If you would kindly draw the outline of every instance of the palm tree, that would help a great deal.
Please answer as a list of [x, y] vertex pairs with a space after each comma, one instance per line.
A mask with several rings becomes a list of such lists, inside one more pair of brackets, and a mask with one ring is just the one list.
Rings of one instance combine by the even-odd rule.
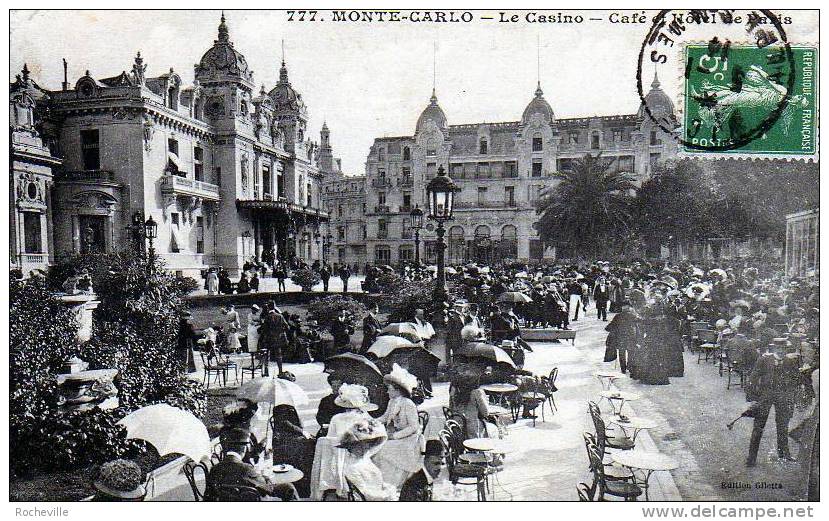
[[631, 193], [636, 190], [633, 177], [630, 173], [610, 172], [611, 160], [587, 154], [582, 158], [574, 160], [567, 170], [552, 175], [559, 182], [543, 190], [535, 208], [540, 217], [536, 227], [544, 243], [565, 247], [572, 256], [581, 255], [591, 259], [611, 253], [618, 245], [629, 237], [631, 230]]

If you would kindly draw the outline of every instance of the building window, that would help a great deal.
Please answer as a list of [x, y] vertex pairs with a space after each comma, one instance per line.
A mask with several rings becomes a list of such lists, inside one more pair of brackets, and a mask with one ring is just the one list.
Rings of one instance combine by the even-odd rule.
[[403, 149], [403, 160], [406, 161], [411, 160], [411, 154], [410, 147], [406, 146]]
[[486, 202], [487, 198], [487, 187], [478, 187], [477, 190], [477, 201], [479, 206], [483, 206]]
[[600, 136], [598, 132], [593, 132], [591, 135], [591, 149], [598, 150], [600, 147]]
[[390, 247], [383, 245], [378, 245], [375, 250], [376, 264], [388, 264], [391, 262]]
[[566, 172], [572, 170], [573, 158], [563, 158], [557, 160], [558, 165], [557, 170], [559, 172]]
[[99, 129], [90, 129], [88, 130], [82, 130], [80, 134], [81, 140], [82, 161], [84, 170], [100, 170], [100, 158]]
[[363, 224], [362, 226], [361, 224], [361, 235], [363, 240], [367, 239], [368, 234], [367, 233], [367, 225]]
[[624, 172], [631, 173], [635, 172], [635, 157], [631, 155], [627, 155], [625, 156], [620, 156], [617, 161], [617, 172]]
[[437, 154], [437, 141], [433, 138], [431, 138], [427, 140], [426, 151], [426, 155], [429, 156], [436, 156]]
[[382, 239], [386, 239], [388, 236], [388, 225], [385, 219], [378, 219], [378, 238]]
[[196, 216], [196, 253], [200, 254], [204, 253], [204, 216]]
[[542, 161], [539, 159], [535, 160], [533, 160], [532, 165], [532, 177], [541, 177], [542, 175]]
[[513, 161], [509, 161], [504, 163], [504, 178], [517, 178], [517, 163]]
[[506, 186], [504, 190], [505, 190], [505, 202], [506, 206], [511, 207], [515, 206], [515, 186]]
[[437, 167], [436, 163], [427, 163], [426, 168], [426, 178], [427, 180], [432, 178], [436, 176]]
[[221, 187], [222, 185], [221, 167], [215, 167], [215, 179], [217, 186]]
[[570, 132], [569, 135], [569, 143], [572, 144], [578, 144], [579, 142], [579, 136], [578, 132]]
[[284, 176], [282, 172], [277, 172], [277, 195], [280, 199], [285, 197], [285, 189]]
[[306, 187], [306, 191], [307, 205], [309, 207], [313, 206], [312, 187], [312, 183], [307, 183]]
[[414, 260], [414, 251], [412, 247], [407, 245], [408, 246], [399, 246], [399, 262], [410, 262]]
[[488, 152], [488, 142], [485, 138], [481, 138], [479, 145], [479, 153], [482, 155], [486, 155]]
[[203, 181], [203, 149], [197, 145], [194, 149], [194, 176], [197, 181]]
[[403, 207], [406, 209], [403, 211], [410, 211], [411, 207], [411, 193], [409, 192], [404, 192], [403, 195]]
[[341, 226], [340, 225], [337, 229], [337, 235], [338, 241], [344, 241], [346, 237], [346, 232], [345, 227]]
[[272, 183], [270, 168], [269, 166], [264, 166], [262, 172], [262, 186], [263, 198], [270, 199], [272, 191], [271, 183]]
[[385, 148], [382, 148], [382, 147], [378, 149], [378, 160], [380, 161], [384, 161], [385, 159]]
[[179, 150], [179, 145], [177, 140], [173, 138], [168, 138], [168, 152], [177, 156], [178, 156]]
[[614, 142], [619, 143], [622, 141], [623, 134], [621, 129], [614, 129], [612, 132]]
[[490, 178], [491, 176], [490, 164], [487, 162], [478, 163], [478, 177], [486, 179]]
[[23, 215], [24, 237], [24, 243], [25, 253], [43, 253], [42, 242], [41, 214], [36, 212], [24, 212]]
[[652, 130], [650, 133], [650, 145], [661, 145], [662, 141], [658, 138], [658, 134], [656, 130]]
[[661, 153], [651, 153], [650, 156], [650, 167], [652, 171], [655, 168], [659, 161], [661, 157]]
[[402, 220], [401, 239], [410, 239], [413, 237], [411, 225], [407, 219]]
[[382, 206], [386, 204], [386, 193], [384, 192], [378, 192], [378, 204]]
[[343, 217], [344, 209], [345, 208], [341, 205], [339, 205], [338, 208], [338, 217]]
[[535, 134], [532, 139], [532, 151], [535, 152], [539, 152], [543, 150], [543, 143], [542, 136], [539, 134]]

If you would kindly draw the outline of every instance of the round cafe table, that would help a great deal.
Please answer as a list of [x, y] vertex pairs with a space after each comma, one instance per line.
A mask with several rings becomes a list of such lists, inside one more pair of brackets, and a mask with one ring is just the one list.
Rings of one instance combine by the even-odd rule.
[[512, 450], [509, 444], [504, 440], [496, 438], [472, 438], [464, 440], [463, 444], [468, 450], [483, 452], [491, 452], [497, 454], [507, 454]]
[[[656, 421], [646, 418], [638, 417], [631, 417], [627, 418], [627, 421], [623, 421], [618, 415], [609, 420], [609, 423], [617, 425], [623, 430], [626, 436], [631, 438], [634, 443], [638, 434], [641, 430], [651, 429], [656, 427], [657, 423]], [[629, 433], [629, 429], [633, 430], [632, 437]]]
[[625, 391], [617, 391], [605, 390], [600, 393], [601, 398], [608, 400], [612, 407], [614, 414], [618, 416], [621, 413], [622, 409], [626, 402], [638, 400], [641, 396], [639, 394]]
[[503, 407], [510, 413], [514, 424], [517, 420], [517, 411], [515, 410], [506, 403], [507, 396], [511, 394], [516, 393], [519, 389], [517, 385], [506, 383], [494, 383], [490, 384], [486, 384], [479, 387], [486, 393], [497, 395], [497, 404]]
[[285, 485], [299, 481], [304, 478], [304, 474], [301, 470], [291, 467], [289, 469], [283, 472], [278, 472], [271, 470], [268, 476], [268, 481], [275, 485]]
[[658, 471], [668, 471], [676, 469], [679, 465], [675, 459], [662, 453], [636, 450], [622, 451], [610, 454], [612, 460], [616, 463], [630, 470], [635, 482], [645, 491], [645, 500], [649, 501], [648, 490], [648, 483], [652, 473]]
[[607, 371], [599, 371], [593, 374], [599, 380], [603, 390], [609, 390], [614, 380], [625, 377], [622, 373]]

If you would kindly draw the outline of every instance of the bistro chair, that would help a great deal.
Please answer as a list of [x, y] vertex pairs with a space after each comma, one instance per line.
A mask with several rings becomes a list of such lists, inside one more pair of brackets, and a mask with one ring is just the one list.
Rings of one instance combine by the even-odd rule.
[[554, 367], [550, 372], [547, 381], [547, 385], [549, 389], [549, 400], [551, 412], [552, 413], [554, 407], [557, 412], [558, 411], [554, 396], [558, 389], [556, 385], [557, 379], [559, 372], [559, 367]]
[[[623, 468], [612, 462], [604, 463], [604, 470], [606, 479], [611, 480], [630, 481], [634, 478], [631, 473]], [[585, 446], [589, 453], [589, 451], [591, 446], [596, 446], [603, 455], [603, 448], [598, 444], [596, 436], [589, 432], [584, 432], [583, 435]]]
[[262, 376], [264, 376], [264, 372], [262, 360], [259, 357], [258, 359], [256, 351], [249, 354], [251, 358], [250, 365], [243, 365], [241, 368], [241, 383], [244, 384], [244, 378], [246, 373], [250, 373], [250, 378], [253, 379], [255, 378], [257, 372]]
[[[183, 471], [187, 479], [193, 493], [194, 499], [197, 502], [204, 501], [205, 492], [208, 486], [207, 483], [209, 472], [207, 465], [201, 462], [187, 461], [183, 467]], [[200, 469], [204, 475], [204, 491], [198, 486], [196, 474], [198, 469]]]
[[261, 501], [261, 496], [258, 490], [250, 486], [238, 485], [221, 484], [212, 486], [215, 496], [215, 501], [226, 502], [257, 502]]
[[421, 433], [425, 435], [426, 430], [429, 422], [430, 416], [427, 411], [418, 411], [418, 418], [421, 428]]
[[630, 438], [624, 435], [608, 435], [608, 431], [605, 422], [597, 405], [593, 402], [589, 402], [589, 409], [594, 425], [596, 432], [597, 445], [603, 450], [603, 454], [607, 453], [607, 449], [628, 450], [635, 448], [635, 442]]
[[[533, 410], [539, 407], [541, 408], [542, 422], [545, 422], [544, 413], [544, 405], [548, 398], [549, 387], [538, 376], [526, 383], [531, 388], [521, 393], [521, 398], [520, 405], [529, 413]], [[532, 414], [533, 427], [536, 427], [536, 415]]]
[[581, 482], [577, 485], [576, 489], [580, 502], [592, 502], [593, 498], [594, 490], [586, 483]]
[[747, 375], [747, 372], [744, 366], [737, 360], [735, 360], [730, 357], [728, 352], [723, 354], [725, 365], [724, 370], [727, 376], [727, 391], [732, 384], [732, 375], [737, 375], [738, 379], [736, 384], [741, 388], [744, 388]]
[[449, 478], [453, 485], [467, 485], [476, 487], [478, 501], [486, 501], [486, 478], [487, 468], [482, 466], [461, 462], [459, 458], [459, 454], [453, 434], [448, 429], [442, 429], [439, 434], [439, 438], [446, 454], [446, 461], [449, 474]]
[[715, 330], [706, 329], [704, 330], [699, 330], [697, 333], [699, 351], [697, 363], [699, 364], [703, 357], [706, 362], [713, 357], [716, 362], [716, 354], [719, 349], [718, 339], [719, 337], [719, 332]]
[[216, 356], [211, 352], [206, 354], [204, 351], [200, 351], [200, 355], [202, 360], [204, 373], [203, 384], [208, 390], [210, 387], [210, 376], [215, 375], [216, 384], [221, 383], [223, 387], [227, 385], [227, 366], [218, 360]]
[[701, 330], [706, 330], [710, 328], [710, 326], [707, 322], [703, 321], [694, 321], [690, 323], [691, 335], [689, 341], [689, 349], [692, 353], [699, 350], [699, 341], [698, 332]]
[[626, 501], [635, 501], [642, 493], [642, 489], [637, 485], [630, 482], [618, 480], [610, 480], [606, 478], [604, 465], [598, 448], [594, 445], [589, 445], [587, 450], [594, 479], [594, 484], [592, 488], [597, 488], [598, 496], [598, 501], [604, 501], [605, 495], [622, 498]]

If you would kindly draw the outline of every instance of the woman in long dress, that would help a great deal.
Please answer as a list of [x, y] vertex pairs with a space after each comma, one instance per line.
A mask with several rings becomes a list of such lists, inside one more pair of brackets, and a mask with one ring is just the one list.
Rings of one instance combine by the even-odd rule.
[[239, 338], [240, 323], [239, 316], [233, 305], [229, 305], [224, 311], [227, 319], [227, 345], [226, 347], [229, 352], [238, 352], [241, 348], [241, 344]]
[[218, 275], [215, 270], [211, 268], [208, 270], [207, 277], [207, 289], [209, 295], [213, 295], [218, 294], [219, 288], [219, 284]]
[[392, 372], [384, 377], [390, 399], [386, 411], [378, 420], [384, 424], [389, 438], [373, 459], [382, 472], [385, 481], [400, 489], [408, 478], [422, 467], [425, 441], [421, 433], [417, 408], [411, 397], [414, 390], [417, 386], [417, 379], [407, 371], [395, 363]]
[[261, 308], [257, 305], [254, 304], [251, 309], [247, 326], [247, 348], [249, 353], [254, 353], [258, 351], [259, 334], [259, 330], [261, 314]]
[[382, 423], [372, 420], [362, 420], [354, 424], [340, 438], [338, 447], [346, 451], [343, 474], [352, 492], [360, 494], [366, 501], [397, 501], [399, 494], [398, 490], [392, 485], [384, 481], [383, 474], [371, 459], [381, 449], [387, 441], [387, 435]]

